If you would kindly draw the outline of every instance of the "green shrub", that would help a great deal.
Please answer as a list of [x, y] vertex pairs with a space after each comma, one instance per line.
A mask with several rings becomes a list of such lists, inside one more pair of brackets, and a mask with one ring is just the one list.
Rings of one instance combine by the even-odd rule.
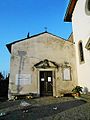
[[73, 88], [72, 92], [74, 93], [78, 93], [82, 92], [82, 87], [78, 86], [74, 87], [76, 88]]

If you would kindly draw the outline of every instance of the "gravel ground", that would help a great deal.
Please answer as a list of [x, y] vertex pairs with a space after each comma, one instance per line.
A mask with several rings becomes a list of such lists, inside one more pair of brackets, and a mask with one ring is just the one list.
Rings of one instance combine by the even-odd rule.
[[[46, 117], [42, 120], [90, 120], [90, 102], [89, 104], [85, 104], [78, 107], [67, 110], [57, 114], [49, 117]], [[41, 120], [43, 119], [38, 119]]]
[[[81, 115], [80, 110], [81, 108], [82, 110], [82, 106], [85, 107], [85, 106], [82, 105], [84, 105], [88, 104], [83, 100], [73, 100], [73, 98], [70, 102], [70, 100], [66, 102], [66, 101], [62, 103], [63, 102], [59, 102], [59, 98], [56, 103], [52, 103], [54, 102], [47, 104], [44, 105], [39, 103], [41, 101], [38, 98], [37, 102], [39, 104], [36, 104], [27, 109], [22, 109], [16, 110], [12, 112], [11, 112], [5, 116], [0, 117], [0, 120], [90, 120], [88, 119], [81, 119], [83, 114], [83, 112]], [[79, 116], [78, 119], [76, 115], [78, 115]], [[80, 115], [76, 114], [78, 113], [80, 113]], [[44, 102], [43, 100], [42, 104]], [[90, 116], [88, 117], [89, 119], [90, 117]], [[79, 108], [78, 110], [76, 109]], [[42, 99], [41, 100], [42, 102]], [[85, 111], [85, 108], [84, 109]], [[69, 111], [70, 110], [72, 111]], [[75, 117], [76, 116], [76, 119]], [[39, 102], [38, 101], [39, 100]]]

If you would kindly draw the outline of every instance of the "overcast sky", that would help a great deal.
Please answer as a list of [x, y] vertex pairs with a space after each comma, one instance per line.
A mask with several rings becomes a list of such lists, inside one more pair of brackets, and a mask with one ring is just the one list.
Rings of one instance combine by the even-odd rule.
[[71, 23], [65, 23], [64, 20], [65, 13], [69, 2], [69, 0], [0, 0], [0, 72], [4, 72], [2, 71], [9, 72], [10, 70], [10, 54], [7, 49], [5, 45], [8, 43], [10, 43], [19, 39], [25, 38], [26, 37], [28, 32], [30, 32], [30, 35], [34, 35], [45, 31], [44, 27], [47, 27], [47, 31], [51, 33], [61, 37], [65, 39], [67, 39], [71, 33], [72, 32], [72, 28]]

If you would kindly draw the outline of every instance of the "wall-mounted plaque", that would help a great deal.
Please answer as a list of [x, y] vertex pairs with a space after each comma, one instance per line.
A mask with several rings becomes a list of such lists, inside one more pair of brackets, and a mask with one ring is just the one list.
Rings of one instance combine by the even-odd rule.
[[32, 82], [31, 78], [31, 74], [17, 74], [16, 77], [16, 85], [19, 85], [17, 84], [22, 85], [26, 85], [31, 84], [31, 80]]
[[64, 68], [63, 74], [64, 80], [71, 80], [71, 72], [70, 68]]

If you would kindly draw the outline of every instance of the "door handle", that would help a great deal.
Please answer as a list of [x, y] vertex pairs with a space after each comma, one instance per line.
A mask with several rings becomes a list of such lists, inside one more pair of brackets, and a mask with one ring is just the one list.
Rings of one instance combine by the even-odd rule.
[[50, 83], [51, 87], [52, 86], [54, 85]]
[[47, 93], [47, 88], [48, 86], [47, 85], [48, 83], [46, 81], [46, 91]]

